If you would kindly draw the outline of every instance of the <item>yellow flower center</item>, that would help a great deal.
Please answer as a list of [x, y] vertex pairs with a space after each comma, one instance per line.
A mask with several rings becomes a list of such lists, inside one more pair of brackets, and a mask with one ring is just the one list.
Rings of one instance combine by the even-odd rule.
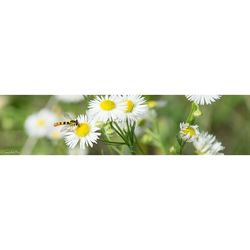
[[75, 130], [75, 134], [79, 137], [84, 137], [88, 135], [90, 131], [91, 128], [89, 124], [87, 123], [82, 123], [80, 124], [79, 124]]
[[135, 105], [134, 104], [131, 100], [126, 100], [125, 102], [127, 106], [126, 107], [125, 112], [128, 113], [132, 112], [133, 110]]
[[46, 121], [43, 119], [38, 119], [37, 122], [37, 126], [40, 127], [45, 127], [46, 125]]
[[196, 131], [191, 127], [189, 127], [187, 128], [182, 130], [183, 133], [190, 136], [191, 138], [196, 135]]
[[111, 100], [105, 100], [101, 102], [100, 105], [101, 109], [106, 110], [104, 111], [109, 111], [114, 109], [116, 106], [115, 102]]
[[147, 102], [147, 104], [149, 108], [153, 108], [156, 107], [157, 103], [156, 101], [152, 100], [151, 100]]

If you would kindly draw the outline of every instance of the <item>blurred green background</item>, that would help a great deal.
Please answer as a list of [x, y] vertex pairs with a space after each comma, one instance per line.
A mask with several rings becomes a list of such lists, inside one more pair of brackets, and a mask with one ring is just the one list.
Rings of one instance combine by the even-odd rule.
[[[203, 115], [197, 118], [197, 123], [200, 127], [200, 131], [206, 131], [215, 135], [225, 148], [224, 153], [234, 155], [250, 155], [250, 96], [222, 96], [221, 99], [210, 105], [201, 106], [201, 110]], [[146, 154], [160, 154], [169, 153], [169, 149], [176, 143], [176, 135], [178, 132], [180, 122], [185, 121], [192, 105], [184, 96], [162, 96], [145, 96], [148, 101], [157, 101], [156, 106], [151, 109], [152, 115], [147, 119], [140, 123], [139, 139]], [[37, 112], [43, 108], [49, 100], [50, 96], [17, 96], [0, 96], [0, 154], [7, 155], [20, 153], [28, 137], [24, 129], [24, 123], [27, 117], [33, 113]], [[63, 140], [55, 141], [45, 138], [38, 140], [32, 151], [32, 154], [52, 155], [59, 154], [69, 154], [68, 150]], [[70, 103], [58, 102], [53, 105], [52, 110], [61, 113], [69, 112], [77, 114], [81, 114], [85, 112], [89, 98], [85, 98], [81, 103]], [[98, 143], [94, 148], [88, 151], [88, 154], [108, 154], [113, 153], [105, 145]], [[157, 130], [159, 133], [160, 140], [165, 149], [160, 148], [153, 137], [151, 137], [147, 130]], [[191, 144], [185, 148], [184, 153], [189, 155], [194, 152]]]

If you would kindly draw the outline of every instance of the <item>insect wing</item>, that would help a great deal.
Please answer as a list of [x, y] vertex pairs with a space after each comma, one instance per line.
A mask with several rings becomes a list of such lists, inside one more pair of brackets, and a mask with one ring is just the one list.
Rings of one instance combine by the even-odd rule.
[[62, 126], [62, 128], [60, 130], [61, 133], [64, 134], [68, 132], [72, 131], [72, 127], [68, 125], [66, 125]]
[[66, 121], [75, 120], [76, 119], [74, 115], [71, 113], [65, 113], [64, 112], [63, 117], [65, 120]]
[[[74, 124], [65, 124], [67, 125], [63, 125], [61, 129], [62, 134], [63, 133], [66, 133], [72, 131], [72, 130], [74, 126]], [[74, 115], [71, 113], [64, 113], [63, 116], [64, 121], [69, 122], [76, 119]]]

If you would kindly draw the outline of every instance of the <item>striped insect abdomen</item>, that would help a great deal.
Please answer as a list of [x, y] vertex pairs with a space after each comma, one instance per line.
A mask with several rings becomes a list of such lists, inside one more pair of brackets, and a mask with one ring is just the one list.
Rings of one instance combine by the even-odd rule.
[[55, 127], [65, 125], [70, 125], [70, 121], [65, 121], [61, 122], [58, 122], [54, 123], [54, 125]]

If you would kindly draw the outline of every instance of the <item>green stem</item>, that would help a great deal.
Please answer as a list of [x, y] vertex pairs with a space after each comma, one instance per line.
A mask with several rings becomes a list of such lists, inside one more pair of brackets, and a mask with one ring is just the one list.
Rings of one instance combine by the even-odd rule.
[[195, 103], [193, 101], [191, 108], [191, 110], [187, 118], [186, 123], [189, 123], [190, 125], [194, 124], [195, 120], [194, 113], [196, 111], [197, 107]]
[[154, 127], [156, 131], [156, 136], [157, 134], [156, 138], [158, 142], [160, 150], [161, 149], [163, 153], [164, 155], [164, 153], [167, 154], [167, 151], [165, 147], [161, 137], [160, 134], [159, 124], [155, 119], [153, 123], [154, 125]]
[[129, 139], [129, 143], [130, 145], [134, 145], [134, 131], [132, 131], [132, 129], [131, 124], [127, 121], [129, 120], [126, 120], [127, 130], [128, 137]]
[[180, 143], [179, 154], [182, 155], [184, 146], [185, 146], [186, 142], [182, 140], [182, 141], [181, 145]]
[[115, 131], [123, 140], [127, 145], [126, 135], [124, 135], [123, 131], [122, 131], [119, 126], [115, 121], [114, 124], [111, 122], [111, 126]]
[[[124, 154], [122, 152], [122, 151], [121, 147], [117, 147], [113, 145], [110, 145], [110, 146], [112, 150], [120, 155]], [[111, 140], [109, 136], [110, 135], [105, 135], [108, 141], [112, 141]]]
[[135, 155], [136, 153], [134, 134], [135, 124], [133, 124], [132, 128], [131, 126], [127, 119], [126, 121], [127, 129], [122, 130], [116, 122], [111, 123], [111, 126], [115, 131], [123, 140], [125, 145], [127, 145], [131, 153], [131, 154]]
[[136, 154], [136, 146], [140, 147], [139, 146], [138, 141], [136, 141], [136, 137], [134, 132], [136, 123], [134, 121], [133, 124], [129, 123], [128, 120], [126, 121], [127, 125], [128, 134], [130, 141], [129, 139], [130, 144], [131, 154]]
[[137, 137], [135, 135], [135, 143], [138, 147], [138, 149], [142, 152], [140, 153], [144, 154], [144, 152], [141, 146], [138, 141]]
[[120, 145], [127, 145], [125, 143], [121, 142], [117, 142], [106, 140], [98, 140], [106, 144]]
[[131, 127], [130, 126], [131, 132], [131, 140], [132, 144], [135, 144], [136, 142], [135, 128], [136, 124], [134, 121]]
[[130, 152], [132, 155], [136, 155], [136, 151], [133, 145], [129, 145]]
[[[190, 124], [188, 125], [193, 125], [195, 121], [195, 118], [194, 113], [197, 109], [197, 103], [196, 105], [193, 101], [191, 108], [191, 109], [188, 116], [186, 120], [186, 123]], [[186, 143], [186, 141], [185, 141], [177, 135], [177, 140], [179, 147], [179, 154], [182, 154], [183, 152], [184, 147]]]

